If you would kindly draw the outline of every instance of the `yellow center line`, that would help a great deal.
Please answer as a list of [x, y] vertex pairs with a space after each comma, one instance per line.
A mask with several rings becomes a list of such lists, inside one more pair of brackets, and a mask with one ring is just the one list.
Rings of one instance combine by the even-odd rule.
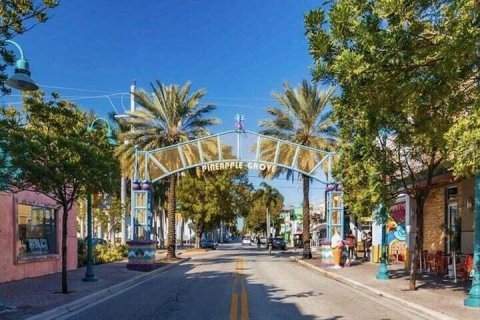
[[230, 320], [237, 320], [238, 308], [238, 294], [236, 293], [232, 293], [231, 301], [230, 316]]
[[238, 301], [240, 297], [240, 320], [249, 320], [248, 309], [248, 294], [245, 285], [245, 277], [242, 273], [243, 267], [243, 258], [239, 257], [236, 262], [236, 271], [234, 277], [232, 293], [230, 311], [230, 320], [238, 320]]

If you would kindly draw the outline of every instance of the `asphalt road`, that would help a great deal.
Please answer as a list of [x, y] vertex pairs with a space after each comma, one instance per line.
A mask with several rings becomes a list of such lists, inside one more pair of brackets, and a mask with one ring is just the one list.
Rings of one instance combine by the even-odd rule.
[[254, 319], [356, 319], [380, 320], [395, 319], [418, 319], [418, 317], [401, 307], [387, 301], [364, 294], [340, 283], [309, 270], [289, 259], [293, 252], [273, 252], [270, 256], [265, 249], [259, 250], [255, 247], [242, 247], [235, 243], [220, 246], [217, 250], [195, 256], [189, 261], [163, 273], [153, 276], [147, 281], [112, 295], [109, 300], [92, 304], [72, 315], [67, 319], [223, 319], [237, 320]]

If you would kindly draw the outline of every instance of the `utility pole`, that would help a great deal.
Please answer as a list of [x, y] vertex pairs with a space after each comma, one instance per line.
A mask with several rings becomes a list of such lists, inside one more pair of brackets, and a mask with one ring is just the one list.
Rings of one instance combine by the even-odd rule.
[[[121, 205], [122, 209], [121, 236], [121, 244], [125, 244], [128, 237], [128, 227], [127, 229], [128, 222], [126, 202], [127, 186], [126, 179], [128, 178], [123, 175], [122, 174], [121, 181]], [[130, 87], [130, 112], [133, 113], [135, 112], [135, 99], [134, 95], [136, 84], [135, 79]], [[128, 143], [125, 140], [124, 143]]]

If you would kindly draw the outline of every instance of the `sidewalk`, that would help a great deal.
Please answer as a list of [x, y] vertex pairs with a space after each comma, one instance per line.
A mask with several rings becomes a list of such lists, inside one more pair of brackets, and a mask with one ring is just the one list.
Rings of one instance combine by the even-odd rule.
[[388, 266], [390, 276], [390, 280], [376, 280], [375, 276], [380, 264], [367, 262], [356, 264], [349, 267], [337, 269], [329, 267], [322, 267], [318, 259], [311, 260], [297, 260], [301, 264], [338, 281], [355, 288], [359, 291], [372, 295], [380, 299], [385, 299], [391, 303], [393, 308], [398, 305], [414, 310], [418, 314], [428, 319], [480, 319], [480, 309], [464, 307], [463, 302], [467, 295], [470, 288], [471, 282], [464, 283], [460, 280], [456, 283], [451, 279], [438, 278], [430, 273], [419, 274], [416, 283], [417, 291], [408, 291], [409, 275], [404, 269], [403, 264], [393, 264]]
[[[53, 274], [35, 278], [26, 279], [0, 284], [0, 301], [5, 304], [5, 310], [0, 313], [0, 320], [13, 320], [24, 319], [63, 306], [67, 309], [71, 309], [74, 304], [78, 302], [83, 304], [88, 303], [87, 299], [98, 299], [97, 295], [101, 295], [112, 290], [119, 290], [132, 284], [153, 273], [159, 273], [169, 269], [175, 265], [187, 259], [182, 259], [175, 262], [167, 264], [149, 273], [130, 270], [126, 268], [126, 260], [119, 262], [97, 265], [93, 266], [95, 274], [99, 280], [98, 282], [85, 282], [81, 281], [85, 274], [86, 267], [79, 268], [68, 272], [68, 276], [69, 294], [64, 294], [58, 293], [61, 289], [61, 273]], [[179, 248], [176, 255], [180, 258], [187, 258], [196, 252]], [[166, 250], [161, 250], [157, 252], [157, 260], [164, 258], [166, 255]]]

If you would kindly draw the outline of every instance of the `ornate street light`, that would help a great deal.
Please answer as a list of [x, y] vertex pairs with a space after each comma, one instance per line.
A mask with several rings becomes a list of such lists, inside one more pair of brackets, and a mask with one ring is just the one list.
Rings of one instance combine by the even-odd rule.
[[29, 65], [27, 59], [25, 59], [23, 51], [19, 45], [15, 42], [10, 40], [6, 40], [3, 42], [14, 45], [20, 52], [20, 59], [17, 60], [15, 64], [16, 66], [14, 75], [4, 83], [13, 88], [23, 91], [34, 91], [38, 89], [38, 87], [30, 77], [31, 74], [29, 70]]
[[480, 174], [477, 174], [475, 178], [475, 185], [474, 220], [474, 256], [473, 260], [474, 274], [472, 282], [472, 286], [469, 292], [468, 296], [464, 301], [464, 305], [469, 307], [473, 307], [480, 308]]
[[[14, 76], [5, 81], [5, 84], [13, 88], [23, 91], [33, 91], [38, 89], [38, 87], [33, 81], [30, 77], [29, 65], [27, 60], [24, 58], [24, 54], [22, 49], [15, 41], [8, 40], [3, 41], [8, 44], [12, 44], [19, 50], [21, 58], [16, 61], [16, 67]], [[5, 310], [5, 304], [0, 300], [0, 311]]]
[[[93, 267], [93, 255], [92, 238], [93, 234], [92, 229], [92, 196], [89, 191], [87, 194], [87, 267], [86, 271], [85, 276], [81, 281], [88, 282], [95, 282], [99, 280], [95, 275]], [[87, 126], [87, 132], [91, 132], [95, 129], [95, 125], [99, 122], [103, 122], [107, 127], [107, 140], [110, 145], [117, 145], [115, 140], [109, 123], [106, 119], [97, 117]]]
[[[378, 211], [378, 217], [377, 221], [381, 223], [382, 230], [381, 231], [381, 255], [379, 267], [376, 277], [377, 280], [388, 280], [390, 277], [388, 273], [387, 261], [386, 238], [386, 225], [388, 214], [386, 203], [386, 198], [385, 189], [382, 192], [382, 201], [381, 206]], [[380, 135], [379, 142], [382, 149], [383, 154], [382, 159], [382, 177], [383, 183], [387, 183], [386, 174], [385, 169], [386, 171], [387, 143], [388, 132], [386, 128], [382, 128], [379, 133]]]

